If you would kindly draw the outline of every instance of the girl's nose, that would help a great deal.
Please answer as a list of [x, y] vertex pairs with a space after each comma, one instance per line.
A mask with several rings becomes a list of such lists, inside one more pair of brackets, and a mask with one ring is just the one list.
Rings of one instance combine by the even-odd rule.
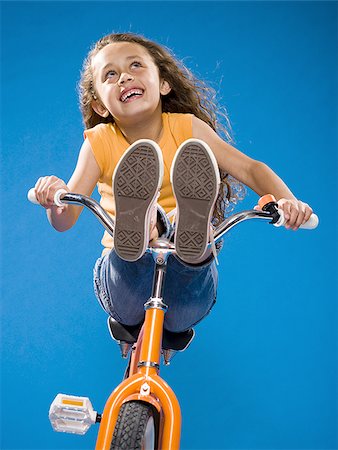
[[125, 83], [127, 81], [133, 81], [134, 79], [131, 74], [125, 73], [121, 73], [120, 78], [119, 76], [118, 84], [121, 85]]

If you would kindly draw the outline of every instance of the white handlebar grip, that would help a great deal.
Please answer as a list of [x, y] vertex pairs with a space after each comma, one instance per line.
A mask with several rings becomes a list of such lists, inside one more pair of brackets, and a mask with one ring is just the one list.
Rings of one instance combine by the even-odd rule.
[[317, 215], [313, 213], [312, 213], [310, 217], [307, 222], [300, 226], [300, 228], [305, 229], [314, 229], [318, 226], [319, 222], [319, 219]]
[[54, 203], [55, 205], [60, 207], [66, 205], [60, 200], [61, 195], [66, 194], [67, 194], [67, 191], [64, 189], [60, 189], [56, 191], [54, 197]]
[[39, 203], [36, 198], [35, 191], [34, 187], [33, 189], [32, 187], [28, 192], [27, 197], [30, 202], [35, 204], [39, 204]]
[[[318, 226], [319, 222], [319, 219], [317, 215], [313, 213], [312, 213], [308, 221], [299, 227], [301, 229], [314, 229]], [[285, 223], [285, 219], [283, 210], [279, 209], [278, 211], [280, 215], [280, 217], [278, 221], [274, 224], [274, 226], [279, 227], [284, 225]]]
[[[58, 206], [64, 206], [64, 203], [63, 203], [60, 198], [62, 196], [60, 195], [67, 194], [67, 191], [64, 189], [60, 189], [56, 191], [54, 197], [54, 204]], [[31, 188], [28, 192], [27, 197], [29, 201], [35, 204], [39, 204], [39, 202], [37, 201], [34, 188]]]

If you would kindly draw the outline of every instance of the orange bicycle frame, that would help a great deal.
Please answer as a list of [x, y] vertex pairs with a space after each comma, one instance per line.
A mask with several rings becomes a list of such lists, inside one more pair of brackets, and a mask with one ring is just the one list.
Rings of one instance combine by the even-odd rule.
[[179, 449], [181, 429], [181, 413], [179, 403], [173, 391], [169, 386], [159, 375], [164, 318], [167, 307], [163, 302], [162, 294], [167, 262], [167, 255], [160, 251], [153, 253], [156, 257], [152, 296], [145, 305], [145, 320], [136, 344], [133, 349], [131, 357], [128, 377], [114, 390], [107, 401], [103, 412], [95, 450], [109, 450], [118, 416], [122, 404], [135, 400], [148, 403], [156, 409], [160, 417], [158, 444], [158, 448], [162, 450], [174, 450]]

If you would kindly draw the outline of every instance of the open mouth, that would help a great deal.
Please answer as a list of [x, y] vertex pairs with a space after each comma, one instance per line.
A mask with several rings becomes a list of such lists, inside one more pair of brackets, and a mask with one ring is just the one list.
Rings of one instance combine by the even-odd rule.
[[120, 101], [124, 103], [126, 103], [134, 100], [142, 96], [144, 92], [142, 89], [131, 89], [126, 92], [123, 93], [120, 97]]

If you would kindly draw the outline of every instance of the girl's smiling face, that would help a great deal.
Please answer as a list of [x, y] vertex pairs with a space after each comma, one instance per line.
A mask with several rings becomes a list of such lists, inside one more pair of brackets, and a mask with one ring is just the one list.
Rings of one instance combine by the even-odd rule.
[[107, 117], [109, 112], [118, 123], [130, 123], [144, 119], [152, 114], [157, 110], [161, 112], [160, 95], [167, 95], [170, 91], [170, 86], [166, 81], [160, 79], [158, 69], [146, 48], [139, 44], [126, 42], [110, 43], [102, 49], [93, 57], [92, 64], [94, 87], [98, 99], [93, 101], [93, 108], [100, 116]]

